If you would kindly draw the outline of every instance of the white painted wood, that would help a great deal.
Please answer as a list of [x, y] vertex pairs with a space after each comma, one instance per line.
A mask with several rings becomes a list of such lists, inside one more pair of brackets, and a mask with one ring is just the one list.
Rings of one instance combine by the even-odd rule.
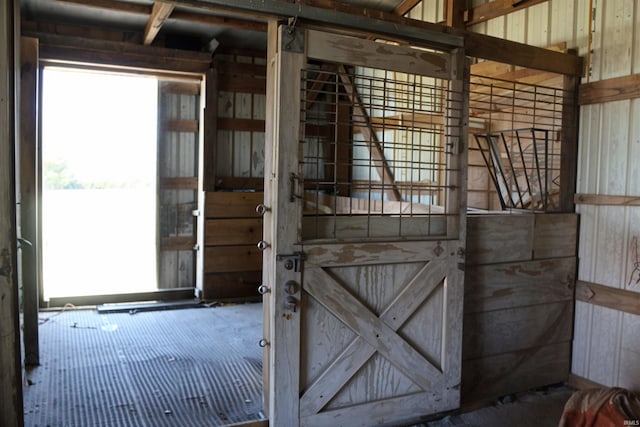
[[387, 70], [401, 71], [441, 78], [447, 78], [449, 73], [449, 60], [447, 56], [422, 50], [387, 44], [345, 36], [327, 33], [313, 30], [308, 30], [307, 35], [307, 55], [311, 58], [323, 61], [343, 63]]

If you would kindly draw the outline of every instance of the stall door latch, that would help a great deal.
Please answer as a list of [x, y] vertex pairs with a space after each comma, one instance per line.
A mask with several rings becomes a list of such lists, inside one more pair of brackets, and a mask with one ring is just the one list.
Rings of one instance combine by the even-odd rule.
[[275, 257], [279, 261], [284, 261], [284, 265], [285, 269], [290, 270], [294, 270], [294, 272], [301, 272], [303, 267], [303, 263], [306, 258], [304, 252], [299, 251], [292, 254], [280, 254]]

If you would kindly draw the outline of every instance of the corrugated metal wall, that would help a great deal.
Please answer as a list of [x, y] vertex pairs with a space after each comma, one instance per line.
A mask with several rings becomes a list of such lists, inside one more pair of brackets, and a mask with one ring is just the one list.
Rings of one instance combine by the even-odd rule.
[[[640, 195], [640, 124], [638, 120], [640, 100], [635, 99], [582, 106], [581, 112], [579, 164], [577, 192], [606, 195]], [[613, 385], [640, 389], [640, 316], [577, 301], [572, 369], [575, 374], [605, 385]], [[634, 263], [638, 261], [635, 246], [640, 236], [640, 208], [636, 207], [579, 205], [577, 209], [581, 216], [578, 279], [640, 293], [640, 284], [632, 280]], [[633, 0], [594, 0], [593, 43], [590, 80], [594, 81], [640, 73], [640, 39], [635, 31], [640, 21], [640, 4]]]
[[[594, 81], [640, 73], [640, 39], [636, 29], [640, 23], [640, 3], [633, 0], [592, 0], [594, 13], [590, 14], [590, 0], [551, 0], [545, 3], [473, 26], [472, 31], [539, 46], [546, 46], [565, 41], [568, 47], [577, 49], [580, 55], [588, 59], [588, 74], [583, 81]], [[580, 116], [579, 151], [577, 193], [636, 196], [640, 194], [640, 119], [640, 99], [582, 106]], [[604, 385], [640, 389], [640, 316], [577, 301], [573, 349], [572, 373]], [[629, 291], [640, 292], [640, 283], [632, 279], [639, 257], [635, 248], [640, 236], [640, 207], [631, 207], [579, 205], [577, 210], [580, 215], [579, 258], [578, 279]], [[442, 18], [442, 6], [438, 0], [424, 0], [424, 6], [413, 10], [410, 17], [434, 22]], [[589, 31], [592, 35], [591, 52], [589, 56]], [[486, 1], [473, 1], [474, 7]]]

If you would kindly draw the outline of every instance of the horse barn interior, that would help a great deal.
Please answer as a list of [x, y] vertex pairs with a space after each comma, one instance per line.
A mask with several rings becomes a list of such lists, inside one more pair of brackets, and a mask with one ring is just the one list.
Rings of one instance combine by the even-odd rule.
[[[243, 426], [558, 425], [568, 399], [578, 390], [619, 388], [640, 393], [640, 90], [640, 4], [630, 0], [166, 0], [6, 0], [0, 7], [0, 426]], [[147, 86], [143, 107], [132, 94]], [[53, 84], [55, 73], [67, 76], [63, 84]], [[96, 173], [93, 182], [80, 174]]]

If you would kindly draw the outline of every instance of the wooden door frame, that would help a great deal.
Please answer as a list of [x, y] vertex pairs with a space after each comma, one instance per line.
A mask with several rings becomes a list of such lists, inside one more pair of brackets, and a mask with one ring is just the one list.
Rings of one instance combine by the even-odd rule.
[[[263, 279], [267, 292], [264, 299], [265, 321], [264, 345], [265, 407], [272, 426], [298, 426], [300, 421], [300, 346], [297, 338], [300, 333], [300, 316], [293, 307], [284, 305], [287, 297], [299, 302], [301, 298], [302, 273], [294, 268], [286, 268], [284, 264], [302, 249], [301, 217], [302, 213], [301, 183], [298, 175], [298, 156], [279, 157], [279, 153], [297, 153], [300, 149], [300, 109], [301, 85], [300, 70], [304, 68], [309, 58], [330, 62], [339, 61], [350, 63], [353, 59], [348, 52], [346, 59], [344, 47], [360, 51], [361, 65], [374, 68], [397, 69], [400, 62], [406, 64], [400, 71], [456, 81], [452, 89], [461, 92], [450, 101], [448, 106], [464, 111], [465, 103], [463, 76], [466, 62], [463, 49], [456, 49], [450, 53], [440, 54], [333, 34], [278, 25], [277, 21], [270, 21], [268, 38], [266, 139], [268, 146], [265, 155], [265, 204], [269, 210], [265, 213]], [[455, 239], [460, 246], [454, 251], [464, 260], [466, 194], [466, 125], [465, 114], [447, 118], [451, 133], [446, 136], [448, 145], [453, 152], [461, 154], [446, 166], [460, 171], [446, 184], [456, 192], [447, 212], [452, 215], [447, 223], [447, 239]], [[292, 282], [299, 285], [292, 291], [284, 285]], [[459, 325], [463, 321], [460, 302]], [[459, 269], [450, 274], [464, 274]]]

